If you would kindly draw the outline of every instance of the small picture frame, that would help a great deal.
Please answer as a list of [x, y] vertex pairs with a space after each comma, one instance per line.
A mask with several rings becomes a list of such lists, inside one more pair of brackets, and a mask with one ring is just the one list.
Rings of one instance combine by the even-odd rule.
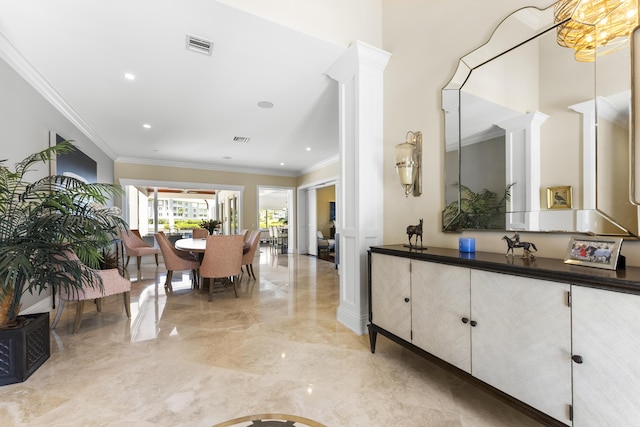
[[547, 188], [547, 209], [572, 209], [572, 186], [559, 186], [557, 187], [551, 187]]
[[616, 270], [618, 266], [618, 262], [622, 243], [622, 238], [598, 236], [594, 237], [571, 237], [568, 247], [564, 263], [569, 264], [593, 267], [612, 270]]

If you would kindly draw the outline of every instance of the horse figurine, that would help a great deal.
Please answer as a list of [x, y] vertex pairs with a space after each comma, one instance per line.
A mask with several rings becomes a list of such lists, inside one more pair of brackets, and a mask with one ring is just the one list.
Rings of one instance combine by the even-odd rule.
[[[408, 236], [409, 244], [409, 248], [417, 247], [417, 241], [419, 236], [420, 238], [420, 248], [422, 248], [422, 243], [423, 223], [423, 219], [420, 219], [418, 225], [411, 225], [407, 226], [406, 232]], [[411, 244], [411, 239], [414, 235], [416, 236], [415, 241], [415, 246]]]
[[529, 242], [521, 242], [520, 238], [518, 233], [516, 233], [512, 239], [505, 235], [502, 239], [506, 241], [508, 246], [507, 253], [504, 255], [508, 257], [510, 251], [513, 257], [514, 255], [514, 248], [523, 248], [524, 252], [523, 253], [522, 258], [534, 258], [532, 251], [537, 251], [537, 247], [533, 243]]

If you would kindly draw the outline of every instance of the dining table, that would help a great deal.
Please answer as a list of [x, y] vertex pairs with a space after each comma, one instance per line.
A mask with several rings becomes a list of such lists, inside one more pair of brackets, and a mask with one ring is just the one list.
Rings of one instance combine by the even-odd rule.
[[[206, 249], [206, 238], [184, 238], [176, 241], [174, 245], [177, 250], [187, 251], [197, 253], [204, 253]], [[250, 244], [248, 242], [244, 242], [243, 249], [243, 254], [247, 252], [250, 248]]]

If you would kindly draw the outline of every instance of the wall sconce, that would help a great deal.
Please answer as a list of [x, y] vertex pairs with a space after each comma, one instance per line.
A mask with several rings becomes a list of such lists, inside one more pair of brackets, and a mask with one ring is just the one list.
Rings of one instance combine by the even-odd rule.
[[421, 192], [422, 174], [421, 170], [422, 148], [422, 133], [419, 131], [409, 131], [406, 135], [406, 141], [395, 146], [396, 162], [396, 170], [400, 181], [405, 191], [406, 197], [413, 192], [413, 196], [420, 196]]

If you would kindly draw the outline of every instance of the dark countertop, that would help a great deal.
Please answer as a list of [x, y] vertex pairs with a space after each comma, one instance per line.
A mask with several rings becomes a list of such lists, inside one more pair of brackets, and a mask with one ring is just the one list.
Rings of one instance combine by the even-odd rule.
[[456, 249], [451, 249], [431, 247], [421, 250], [411, 249], [402, 245], [371, 246], [371, 252], [464, 267], [514, 275], [567, 283], [634, 294], [640, 294], [640, 267], [629, 267], [615, 271], [590, 267], [565, 264], [563, 259], [542, 258], [536, 257], [532, 260], [523, 258], [519, 255], [507, 257], [503, 254], [483, 252], [468, 253], [461, 253]]

